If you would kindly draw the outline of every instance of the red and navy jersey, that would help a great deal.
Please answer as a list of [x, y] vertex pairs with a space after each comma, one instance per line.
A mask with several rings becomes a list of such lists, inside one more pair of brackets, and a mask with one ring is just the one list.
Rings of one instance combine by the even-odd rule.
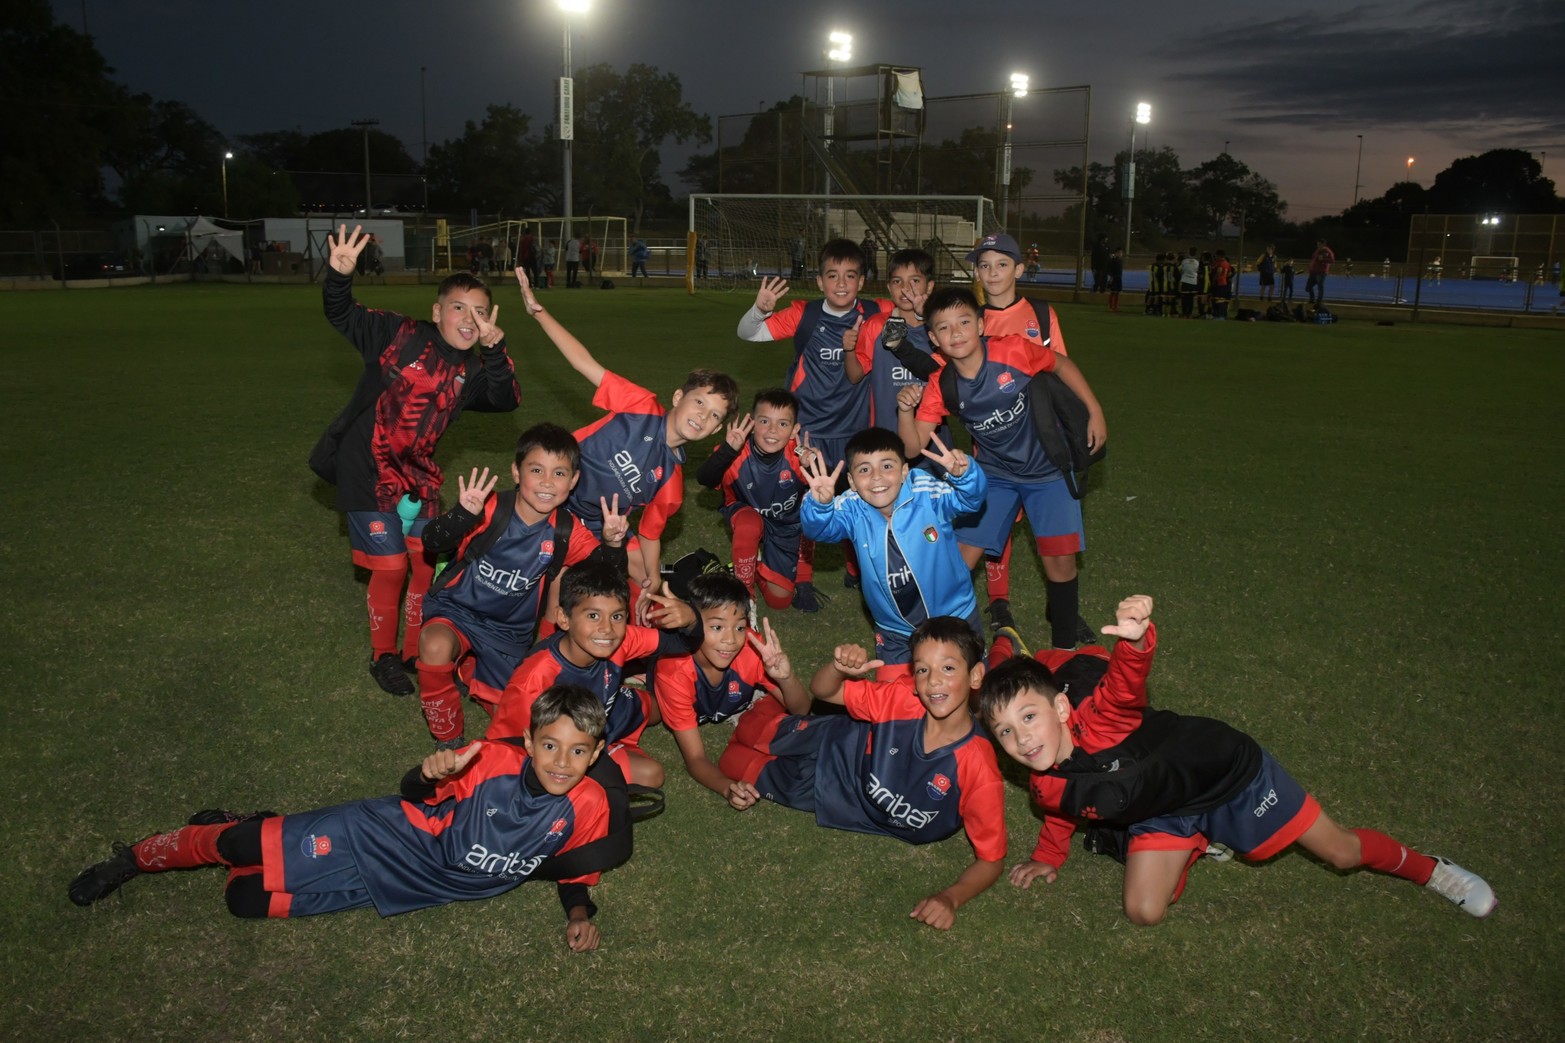
[[1055, 311], [1046, 303], [1018, 295], [1009, 306], [1001, 308], [985, 304], [982, 316], [984, 334], [990, 337], [1015, 335], [1024, 337], [1032, 344], [1049, 348], [1061, 355], [1068, 355]]
[[[1067, 857], [1070, 838], [1079, 820], [1099, 820], [1125, 826], [1166, 814], [1191, 814], [1222, 805], [1247, 786], [1262, 768], [1261, 748], [1252, 738], [1223, 722], [1148, 707], [1146, 683], [1156, 646], [1156, 628], [1149, 627], [1141, 651], [1121, 640], [1108, 657], [1108, 669], [1092, 693], [1073, 708], [1066, 723], [1075, 747], [1068, 759], [1046, 771], [1031, 773], [1029, 791], [1045, 814], [1032, 860], [1059, 867]], [[1052, 650], [1037, 656], [1052, 671], [1076, 655], [1105, 655], [1100, 648], [1080, 651]]]
[[987, 861], [1003, 860], [1006, 850], [1003, 785], [993, 748], [974, 725], [965, 737], [932, 751], [925, 752], [925, 708], [914, 693], [911, 677], [886, 682], [848, 681], [843, 688], [848, 717], [799, 718], [811, 727], [832, 727], [833, 733], [821, 742], [815, 781], [816, 819], [821, 826], [890, 836], [919, 845], [941, 840], [964, 828], [977, 858]]
[[1018, 336], [984, 337], [983, 363], [971, 381], [954, 372], [958, 401], [945, 403], [939, 375], [930, 380], [916, 414], [919, 421], [939, 424], [949, 412], [959, 416], [972, 437], [976, 456], [990, 474], [1017, 481], [1038, 482], [1059, 478], [1060, 472], [1046, 456], [1031, 419], [1026, 390], [1035, 374], [1054, 371], [1057, 358], [1052, 350]]
[[[855, 345], [855, 355], [865, 374], [864, 382], [869, 385], [870, 408], [869, 425], [897, 431], [897, 395], [905, 386], [925, 384], [905, 368], [890, 351], [883, 350], [883, 332], [888, 313], [880, 313], [865, 320]], [[907, 330], [907, 344], [925, 355], [932, 355], [934, 350], [928, 338], [927, 328], [921, 326], [909, 326]], [[943, 427], [937, 433], [945, 445], [950, 446], [949, 431]]]
[[890, 301], [865, 301], [859, 298], [842, 317], [827, 312], [822, 300], [798, 301], [766, 318], [765, 325], [773, 340], [793, 339], [794, 357], [785, 379], [785, 385], [799, 400], [798, 427], [819, 439], [846, 439], [868, 425], [868, 387], [848, 381], [843, 365], [844, 335], [858, 321], [890, 308]]
[[757, 451], [753, 439], [748, 440], [725, 470], [720, 483], [725, 515], [738, 506], [750, 506], [765, 519], [768, 527], [775, 526], [778, 536], [798, 533], [800, 501], [807, 489], [794, 443], [789, 441], [779, 453], [767, 454]]
[[[479, 679], [496, 690], [503, 686], [532, 643], [544, 594], [544, 577], [556, 554], [563, 554], [565, 566], [578, 564], [599, 547], [599, 541], [582, 523], [571, 526], [569, 547], [554, 547], [558, 509], [535, 524], [526, 524], [511, 510], [506, 518], [494, 519], [498, 497], [492, 494], [486, 503], [483, 521], [462, 540], [456, 561], [457, 575], [424, 601], [423, 618], [449, 617], [470, 641], [502, 653], [497, 659], [510, 662], [499, 677], [490, 673], [501, 665], [481, 655], [478, 666]], [[499, 537], [475, 560], [463, 563], [462, 554], [473, 540], [495, 523], [503, 527]]]
[[647, 657], [684, 654], [690, 650], [688, 640], [682, 635], [629, 624], [620, 647], [608, 658], [596, 659], [585, 668], [573, 664], [559, 648], [568, 635], [561, 631], [544, 640], [518, 667], [506, 685], [485, 735], [486, 739], [521, 736], [529, 729], [532, 706], [543, 692], [556, 683], [581, 686], [597, 695], [608, 711], [609, 721], [605, 738], [609, 743], [622, 740], [645, 725], [638, 702], [621, 695], [621, 683], [626, 662]]
[[574, 432], [580, 446], [580, 478], [569, 500], [570, 509], [595, 533], [602, 533], [600, 498], [612, 503], [616, 494], [621, 514], [635, 507], [645, 507], [637, 523], [637, 532], [649, 539], [660, 539], [668, 519], [677, 512], [683, 501], [682, 467], [686, 451], [667, 445], [666, 412], [653, 393], [612, 372], [606, 372], [593, 398], [593, 406], [611, 412], [597, 421]]
[[746, 709], [760, 690], [773, 691], [776, 687], [767, 677], [759, 654], [747, 643], [717, 681], [713, 682], [692, 655], [671, 656], [659, 660], [652, 676], [652, 689], [665, 724], [671, 731], [683, 731], [722, 721]]
[[[433, 456], [438, 440], [463, 409], [507, 412], [521, 401], [513, 366], [502, 344], [493, 349], [478, 349], [478, 364], [474, 366], [471, 352], [458, 350], [445, 343], [435, 324], [365, 307], [352, 298], [352, 279], [329, 269], [323, 285], [324, 311], [331, 324], [344, 335], [365, 360], [367, 373], [363, 380], [382, 387], [372, 407], [358, 414], [344, 433], [337, 454], [337, 506], [340, 511], [392, 512], [405, 494], [423, 501], [422, 517], [437, 515], [443, 475]], [[415, 358], [403, 364], [409, 342], [422, 344]]]
[[[384, 916], [456, 901], [486, 898], [506, 892], [527, 880], [545, 859], [608, 835], [607, 793], [594, 779], [584, 778], [566, 794], [552, 796], [537, 782], [524, 750], [506, 743], [486, 743], [462, 773], [440, 783], [429, 799], [415, 803], [393, 796], [343, 805], [337, 810], [349, 834], [345, 845], [377, 910]], [[263, 873], [267, 889], [286, 892], [286, 861], [292, 857], [329, 857], [334, 848], [330, 837], [309, 836], [310, 850], [301, 855], [281, 850], [287, 815], [271, 830], [263, 830]], [[573, 882], [596, 884], [597, 873]]]

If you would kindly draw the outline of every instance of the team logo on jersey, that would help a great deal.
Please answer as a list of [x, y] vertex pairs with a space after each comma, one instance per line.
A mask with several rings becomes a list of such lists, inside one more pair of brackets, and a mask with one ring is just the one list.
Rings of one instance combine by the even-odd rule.
[[1040, 336], [1040, 329], [1035, 321], [1029, 321], [1025, 332], [1028, 337], [1037, 338]]
[[738, 696], [741, 692], [741, 687], [738, 681], [729, 681], [727, 691], [730, 696]]
[[935, 800], [943, 800], [950, 790], [951, 782], [947, 776], [937, 772], [927, 784], [929, 795]]
[[1010, 392], [1014, 390], [1015, 380], [1011, 373], [1003, 371], [998, 375], [996, 383], [998, 388], [1001, 392]]
[[664, 474], [664, 469], [662, 466], [654, 467], [652, 474], [655, 481], [662, 481]]
[[552, 559], [554, 551], [554, 540], [546, 539], [540, 543], [539, 550], [539, 557], [543, 559]]
[[933, 544], [937, 542], [939, 537], [937, 529], [933, 526], [929, 526], [923, 532], [923, 536], [928, 543]]
[[382, 521], [376, 520], [370, 522], [368, 526], [369, 535], [371, 539], [378, 543], [386, 541], [387, 535], [387, 529], [386, 524]]
[[331, 852], [332, 846], [331, 837], [324, 835], [316, 835], [312, 834], [304, 837], [301, 846], [302, 853], [308, 858], [316, 858], [328, 856]]
[[787, 484], [793, 482], [793, 476], [791, 471], [785, 468], [779, 472], [778, 479], [779, 484]]
[[561, 817], [556, 819], [551, 823], [546, 839], [552, 839], [561, 836], [567, 827], [567, 822], [565, 818]]
[[809, 725], [809, 720], [801, 717], [796, 721], [795, 730], [797, 732], [805, 730]]

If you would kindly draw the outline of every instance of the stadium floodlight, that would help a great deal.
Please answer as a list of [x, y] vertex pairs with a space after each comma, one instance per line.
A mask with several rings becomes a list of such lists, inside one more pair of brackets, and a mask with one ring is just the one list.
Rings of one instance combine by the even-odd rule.
[[1008, 229], [1009, 186], [1011, 181], [1013, 112], [1014, 99], [1027, 96], [1030, 79], [1026, 73], [1012, 73], [1010, 77], [1010, 89], [1005, 100], [1004, 139], [998, 162], [998, 179], [1000, 183], [999, 218], [1002, 232]]
[[[830, 63], [846, 63], [852, 59], [852, 48], [853, 38], [851, 34], [840, 30], [833, 30], [828, 33], [828, 49], [825, 55]], [[824, 116], [824, 139], [828, 154], [834, 140], [834, 119], [835, 115], [834, 80], [832, 70], [827, 68], [827, 98]], [[825, 194], [829, 196], [832, 190], [832, 178], [829, 162], [825, 171], [824, 188]]]
[[1130, 128], [1130, 139], [1124, 191], [1125, 199], [1125, 236], [1124, 259], [1128, 260], [1131, 248], [1131, 220], [1133, 208], [1135, 170], [1134, 154], [1136, 126], [1149, 124], [1151, 119], [1151, 104], [1146, 102], [1139, 102], [1136, 106]]
[[834, 30], [828, 34], [828, 41], [831, 46], [827, 55], [830, 61], [844, 64], [852, 59], [852, 34]]
[[572, 146], [574, 134], [573, 117], [573, 88], [570, 25], [570, 16], [584, 14], [589, 10], [590, 0], [556, 0], [556, 5], [563, 14], [563, 51], [562, 74], [559, 83], [559, 109], [557, 122], [563, 155], [563, 215], [561, 251], [570, 238], [573, 204]]
[[222, 163], [222, 183], [223, 215], [226, 220], [229, 215], [227, 176], [226, 172], [228, 163], [234, 156], [231, 151], [225, 151]]

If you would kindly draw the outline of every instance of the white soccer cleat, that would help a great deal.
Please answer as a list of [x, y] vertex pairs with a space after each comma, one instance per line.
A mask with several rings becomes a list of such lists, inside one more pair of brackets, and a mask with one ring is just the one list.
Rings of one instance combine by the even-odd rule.
[[1497, 906], [1497, 899], [1492, 889], [1483, 878], [1443, 857], [1436, 856], [1436, 865], [1426, 885], [1427, 888], [1445, 897], [1469, 914], [1481, 918], [1487, 916]]

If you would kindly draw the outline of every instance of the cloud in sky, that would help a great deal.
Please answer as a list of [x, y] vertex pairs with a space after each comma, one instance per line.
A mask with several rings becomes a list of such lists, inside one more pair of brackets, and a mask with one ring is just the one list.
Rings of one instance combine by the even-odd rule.
[[1227, 27], [1156, 49], [1159, 58], [1181, 66], [1168, 79], [1217, 91], [1230, 100], [1229, 118], [1237, 123], [1283, 124], [1316, 130], [1407, 124], [1488, 137], [1487, 129], [1502, 125], [1504, 141], [1565, 137], [1565, 110], [1561, 109], [1559, 87], [1565, 62], [1565, 4], [1557, 0], [1523, 0], [1475, 5], [1464, 0], [1427, 0], [1415, 4], [1359, 6], [1326, 16], [1299, 14]]

